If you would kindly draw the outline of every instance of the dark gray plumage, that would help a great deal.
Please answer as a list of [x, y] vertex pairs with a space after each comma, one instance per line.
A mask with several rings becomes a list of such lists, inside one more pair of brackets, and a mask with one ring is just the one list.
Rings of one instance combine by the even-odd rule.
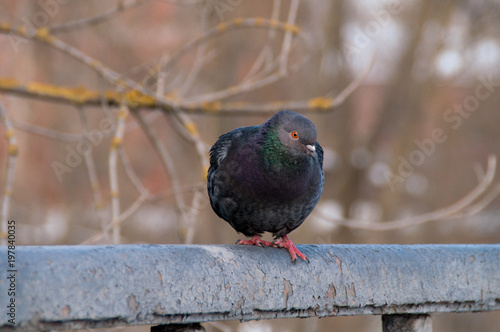
[[[208, 173], [208, 192], [212, 208], [218, 216], [225, 220], [237, 231], [253, 238], [249, 240], [239, 240], [240, 244], [248, 244], [283, 247], [288, 249], [293, 261], [297, 255], [305, 260], [306, 258], [292, 243], [287, 234], [299, 227], [316, 205], [323, 191], [324, 175], [322, 167], [323, 159], [323, 151], [317, 140], [317, 132], [313, 123], [305, 117], [297, 113], [289, 111], [281, 111], [260, 126], [242, 127], [220, 136], [210, 151], [210, 165]], [[271, 231], [276, 239], [271, 243], [260, 239], [260, 234]]]

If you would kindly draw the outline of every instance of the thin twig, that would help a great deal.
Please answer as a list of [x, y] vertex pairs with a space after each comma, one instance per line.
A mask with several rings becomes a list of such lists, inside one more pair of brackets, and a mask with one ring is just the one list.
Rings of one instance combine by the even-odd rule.
[[[272, 45], [276, 36], [276, 30], [271, 29], [268, 31], [268, 35], [266, 43], [263, 47], [249, 71], [246, 75], [241, 81], [244, 82], [251, 81], [256, 74], [264, 67], [262, 72], [270, 71], [273, 56]], [[278, 20], [281, 6], [281, 0], [273, 0], [273, 7], [271, 15], [271, 20]]]
[[143, 191], [133, 204], [131, 205], [121, 214], [112, 222], [110, 223], [103, 229], [101, 231], [85, 241], [80, 244], [84, 245], [88, 245], [97, 243], [100, 240], [115, 227], [120, 225], [142, 205], [145, 201], [149, 199], [150, 195], [148, 191]]
[[60, 141], [69, 142], [79, 142], [86, 137], [82, 134], [76, 134], [60, 132], [60, 131], [31, 124], [21, 121], [12, 119], [13, 126], [17, 129], [28, 133]]
[[8, 154], [5, 173], [5, 181], [2, 196], [2, 205], [0, 213], [0, 219], [1, 227], [0, 238], [1, 240], [0, 245], [5, 246], [7, 245], [8, 231], [8, 223], [10, 203], [13, 188], [13, 184], [15, 173], [15, 168], [18, 152], [17, 140], [14, 134], [13, 128], [3, 103], [0, 100], [0, 119], [4, 124], [6, 129], [5, 134], [8, 144]]
[[494, 199], [500, 195], [500, 184], [498, 184], [484, 197], [480, 201], [466, 209], [463, 214], [458, 215], [453, 217], [471, 216], [476, 214], [485, 209]]
[[185, 223], [186, 229], [186, 233], [184, 241], [184, 244], [192, 244], [193, 242], [194, 235], [196, 228], [196, 224], [200, 210], [201, 203], [204, 196], [204, 191], [198, 190], [194, 194], [190, 210], [189, 211], [186, 216]]
[[[14, 128], [32, 134], [37, 135], [51, 139], [60, 141], [71, 142], [78, 142], [88, 138], [87, 134], [73, 133], [67, 133], [56, 130], [35, 125], [14, 119], [11, 119], [11, 122]], [[152, 122], [162, 116], [162, 114], [157, 112], [151, 112], [144, 116], [148, 122]], [[102, 139], [112, 138], [114, 134], [114, 129], [111, 129], [98, 132], [102, 135]], [[128, 132], [139, 128], [139, 125], [135, 122], [131, 122], [126, 124], [125, 132]]]
[[126, 174], [129, 179], [138, 192], [140, 194], [148, 190], [143, 186], [143, 185], [136, 173], [133, 169], [129, 157], [128, 159], [128, 155], [122, 145], [118, 149], [118, 153]]
[[[286, 71], [289, 55], [291, 48], [292, 39], [293, 35], [290, 31], [286, 31], [283, 40], [280, 57], [280, 62], [279, 60], [280, 65], [279, 72], [284, 74]], [[294, 25], [296, 18], [299, 4], [299, 0], [292, 0], [290, 4], [289, 15], [288, 13], [287, 24]]]
[[[465, 196], [456, 202], [449, 206], [438, 210], [409, 218], [401, 219], [390, 221], [369, 221], [350, 219], [332, 219], [328, 216], [322, 214], [322, 216], [334, 223], [350, 228], [374, 231], [385, 231], [392, 230], [419, 225], [429, 222], [455, 217], [461, 212], [465, 210], [481, 195], [486, 191], [493, 181], [496, 171], [496, 165], [497, 161], [496, 156], [490, 155], [488, 159], [487, 168], [485, 175], [481, 180], [479, 184]], [[494, 195], [498, 195], [499, 188], [495, 186]], [[492, 198], [488, 195], [488, 199]], [[477, 208], [475, 211], [478, 212]]]
[[148, 139], [159, 156], [165, 171], [169, 175], [175, 195], [178, 211], [184, 220], [184, 214], [185, 206], [184, 197], [178, 189], [180, 188], [179, 178], [176, 170], [174, 162], [168, 151], [163, 144], [154, 130], [150, 124], [145, 121], [142, 114], [138, 112], [134, 112], [133, 114], [135, 118], [142, 128]]
[[[104, 217], [102, 211], [104, 207], [101, 192], [101, 187], [99, 183], [97, 174], [95, 164], [94, 158], [92, 152], [92, 146], [90, 151], [83, 153], [85, 163], [92, 192], [95, 206], [100, 224], [102, 229], [104, 226]], [[90, 133], [87, 115], [80, 107], [79, 112], [81, 121], [83, 124], [83, 129], [84, 135]], [[91, 144], [88, 140], [89, 144]]]
[[83, 26], [95, 25], [110, 19], [113, 16], [125, 10], [141, 4], [145, 2], [145, 0], [119, 0], [115, 7], [92, 16], [84, 18], [69, 22], [54, 25], [49, 28], [52, 33], [66, 32], [77, 29]]
[[[185, 96], [190, 89], [192, 88], [199, 73], [206, 61], [205, 53], [207, 48], [205, 43], [203, 43], [198, 45], [193, 63], [186, 77], [182, 83], [176, 91], [178, 96]], [[210, 14], [213, 5], [211, 2], [207, 2], [203, 8], [201, 14], [201, 25], [204, 30], [207, 24], [208, 19], [207, 19]], [[162, 68], [167, 68], [166, 63], [162, 65]], [[212, 56], [214, 56], [214, 52], [212, 52]]]
[[290, 73], [298, 70], [307, 60], [304, 58], [294, 65], [290, 66], [289, 70], [276, 72], [266, 76], [257, 80], [247, 81], [235, 86], [222, 90], [204, 94], [194, 97], [185, 99], [185, 104], [198, 103], [202, 105], [218, 100], [222, 100], [236, 95], [250, 92], [269, 85], [287, 77]]
[[118, 244], [120, 241], [120, 225], [117, 221], [120, 214], [119, 184], [118, 170], [117, 169], [118, 150], [122, 144], [123, 140], [125, 124], [125, 120], [129, 112], [126, 106], [122, 105], [118, 114], [115, 133], [110, 147], [109, 160], [109, 172], [111, 196], [112, 227], [112, 236], [113, 244]]

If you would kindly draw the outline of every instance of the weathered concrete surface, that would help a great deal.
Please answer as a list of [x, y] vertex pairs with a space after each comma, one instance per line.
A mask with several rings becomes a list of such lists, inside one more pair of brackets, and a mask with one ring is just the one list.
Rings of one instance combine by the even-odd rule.
[[[182, 323], [237, 319], [242, 320], [294, 317], [303, 317], [370, 314], [419, 313], [500, 310], [500, 245], [303, 245], [298, 248], [310, 258], [310, 263], [299, 260], [292, 265], [288, 252], [282, 249], [232, 245], [122, 245], [118, 246], [53, 246], [39, 247], [29, 246], [16, 248], [16, 328], [21, 330], [102, 327], [125, 325]], [[6, 310], [9, 281], [6, 274], [7, 248], [0, 248], [0, 295], [0, 328], [9, 326]]]

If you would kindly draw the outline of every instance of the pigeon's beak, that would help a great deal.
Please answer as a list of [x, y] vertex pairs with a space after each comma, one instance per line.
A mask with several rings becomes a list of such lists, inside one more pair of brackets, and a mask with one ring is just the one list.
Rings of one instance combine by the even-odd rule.
[[306, 145], [307, 151], [308, 154], [314, 157], [315, 157], [316, 153], [316, 149], [314, 145]]

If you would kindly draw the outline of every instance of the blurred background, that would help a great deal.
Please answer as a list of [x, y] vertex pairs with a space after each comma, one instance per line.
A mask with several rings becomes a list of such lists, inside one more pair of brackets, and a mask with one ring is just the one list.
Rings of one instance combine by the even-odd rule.
[[[148, 107], [127, 110], [107, 102], [107, 91], [121, 92], [115, 81], [104, 78], [87, 64], [53, 46], [3, 30], [0, 34], [0, 98], [13, 131], [2, 121], [0, 136], [13, 132], [19, 153], [8, 155], [9, 140], [0, 139], [0, 187], [12, 186], [6, 218], [17, 220], [17, 244], [32, 245], [126, 243], [160, 243], [231, 244], [241, 237], [211, 210], [206, 191], [207, 153], [218, 136], [237, 127], [260, 124], [285, 105], [306, 115], [316, 124], [325, 154], [325, 189], [319, 205], [302, 226], [290, 235], [294, 243], [500, 243], [500, 186], [497, 177], [487, 178], [494, 173], [492, 156], [500, 156], [500, 2], [495, 0], [434, 1], [426, 0], [295, 1], [202, 0], [149, 1], [109, 2], [95, 1], [1, 1], [0, 20], [16, 27], [24, 25], [32, 37], [39, 28], [49, 28], [54, 37], [98, 61], [107, 69], [140, 85], [153, 95], [161, 95], [180, 106], [164, 111]], [[379, 316], [205, 324], [208, 331], [381, 331]], [[433, 321], [435, 331], [495, 331], [500, 323], [499, 313], [435, 314]], [[96, 103], [73, 104], [42, 99], [33, 92], [33, 83], [51, 84], [39, 89], [49, 93], [72, 87], [76, 93], [91, 90], [101, 94]], [[257, 17], [289, 23], [275, 28], [258, 22]], [[8, 80], [13, 78], [21, 88], [14, 90]], [[112, 329], [148, 331], [149, 327]], [[9, 165], [15, 164], [15, 174], [7, 176]], [[235, 112], [216, 112], [234, 105]], [[222, 22], [241, 22], [238, 26]]]

